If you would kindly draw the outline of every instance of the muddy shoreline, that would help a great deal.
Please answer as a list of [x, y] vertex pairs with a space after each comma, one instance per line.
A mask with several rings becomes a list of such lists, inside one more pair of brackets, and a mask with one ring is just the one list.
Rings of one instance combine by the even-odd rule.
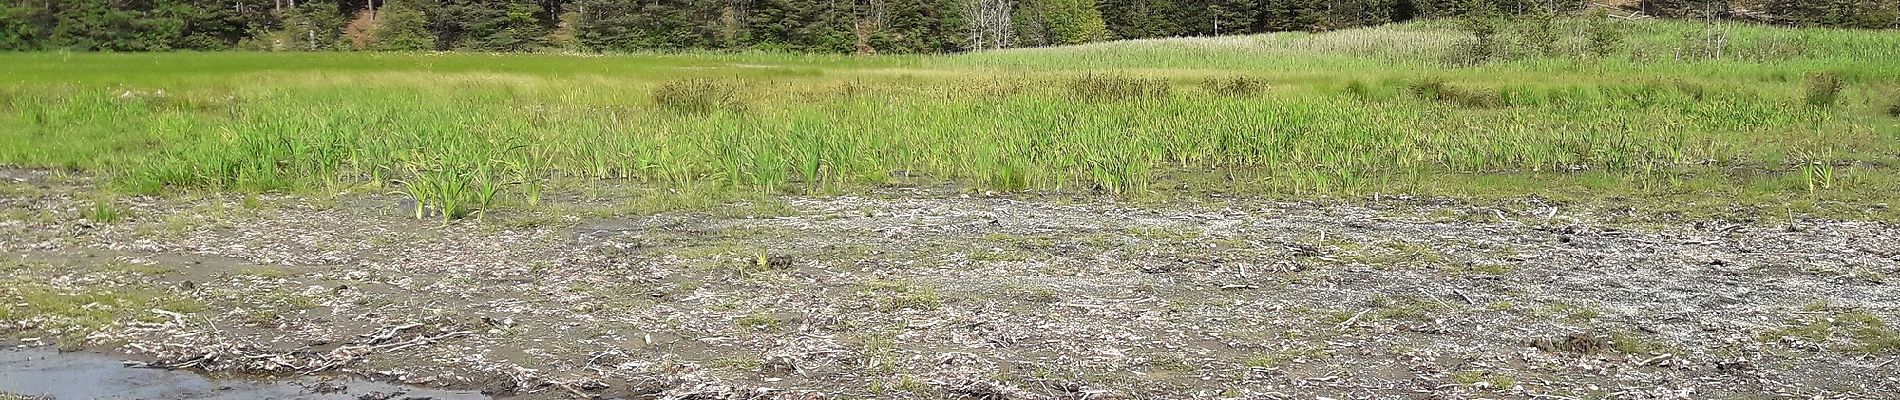
[[1768, 396], [1875, 398], [1900, 391], [1900, 338], [1886, 322], [1900, 316], [1900, 226], [1889, 223], [1800, 219], [1787, 223], [1629, 223], [1610, 211], [1524, 201], [1499, 207], [1420, 199], [1356, 203], [1279, 202], [1233, 198], [1155, 207], [1088, 198], [996, 197], [922, 189], [893, 189], [860, 196], [797, 197], [657, 213], [624, 212], [624, 194], [603, 188], [536, 207], [450, 224], [413, 220], [394, 195], [366, 194], [332, 198], [216, 196], [124, 199], [128, 217], [108, 223], [85, 220], [86, 182], [37, 176], [15, 179], [0, 196], [0, 278], [12, 285], [0, 335], [123, 352], [163, 366], [210, 372], [342, 374], [423, 386], [478, 390], [505, 398], [1309, 398], [1706, 398]]
[[153, 400], [176, 399], [395, 399], [490, 399], [476, 392], [405, 387], [341, 376], [296, 376], [274, 377], [252, 376], [206, 376], [187, 371], [128, 367], [117, 355], [89, 351], [63, 352], [44, 346], [9, 346], [0, 350], [0, 392], [31, 398], [58, 399], [130, 399]]

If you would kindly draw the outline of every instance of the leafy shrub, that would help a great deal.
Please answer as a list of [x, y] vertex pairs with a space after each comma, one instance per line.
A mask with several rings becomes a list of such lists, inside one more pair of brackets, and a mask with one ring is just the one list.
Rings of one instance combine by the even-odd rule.
[[1118, 101], [1163, 98], [1172, 94], [1172, 87], [1166, 80], [1155, 78], [1145, 78], [1114, 75], [1096, 75], [1090, 74], [1072, 80], [1068, 86], [1073, 98], [1095, 101]]
[[735, 83], [706, 79], [683, 79], [663, 82], [653, 89], [652, 96], [656, 105], [676, 112], [702, 114], [720, 110], [737, 112], [745, 110], [745, 104], [740, 97], [740, 88]]
[[1817, 72], [1809, 75], [1807, 80], [1805, 100], [1808, 105], [1819, 107], [1830, 107], [1837, 103], [1844, 88], [1844, 81], [1838, 72]]
[[1202, 81], [1200, 86], [1210, 92], [1225, 96], [1249, 96], [1258, 94], [1268, 89], [1270, 85], [1259, 79], [1248, 77], [1230, 77], [1226, 78], [1209, 78]]

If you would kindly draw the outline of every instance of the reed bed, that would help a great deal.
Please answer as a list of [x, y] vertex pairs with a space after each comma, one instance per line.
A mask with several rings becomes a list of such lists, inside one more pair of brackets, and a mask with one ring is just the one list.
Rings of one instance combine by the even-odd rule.
[[[1735, 27], [1739, 49], [1790, 41], [1850, 44], [1802, 46], [1786, 56], [1658, 61], [1637, 56], [1689, 24], [1653, 21], [1631, 26], [1632, 44], [1617, 56], [1516, 58], [1473, 67], [1444, 66], [1440, 52], [1456, 48], [1456, 32], [1428, 23], [1326, 33], [1231, 38], [1152, 40], [936, 57], [849, 57], [767, 54], [509, 55], [453, 54], [0, 54], [11, 67], [0, 76], [0, 164], [90, 170], [106, 176], [116, 190], [142, 194], [184, 190], [289, 191], [381, 186], [417, 199], [419, 218], [476, 216], [499, 203], [537, 203], [546, 181], [625, 180], [666, 187], [716, 186], [770, 192], [811, 192], [948, 180], [987, 190], [1054, 190], [1133, 194], [1216, 188], [1296, 195], [1411, 192], [1450, 176], [1591, 177], [1618, 186], [1678, 190], [1690, 180], [1714, 180], [1776, 192], [1892, 189], [1900, 142], [1893, 109], [1900, 33]], [[1540, 188], [1536, 178], [1507, 180], [1482, 189], [1535, 194]]]

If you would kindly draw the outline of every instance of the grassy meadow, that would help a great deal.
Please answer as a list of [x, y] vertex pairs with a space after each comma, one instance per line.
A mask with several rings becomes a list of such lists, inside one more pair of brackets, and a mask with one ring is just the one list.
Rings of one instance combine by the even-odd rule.
[[1138, 198], [1182, 198], [1209, 194], [1349, 198], [1382, 193], [1478, 198], [1534, 196], [1564, 200], [1640, 199], [1655, 207], [1745, 205], [1768, 211], [1811, 209], [1851, 218], [1900, 219], [1900, 211], [1883, 205], [1900, 187], [1900, 32], [1701, 25], [1661, 21], [1625, 22], [1615, 46], [1596, 44], [1578, 32], [1593, 21], [1559, 20], [1552, 40], [1509, 44], [1494, 61], [1460, 62], [1473, 40], [1447, 20], [1332, 32], [1127, 41], [939, 56], [875, 56], [695, 53], [614, 55], [335, 53], [0, 53], [0, 164], [81, 170], [101, 176], [110, 195], [288, 191], [299, 192], [381, 191], [403, 193], [452, 218], [490, 207], [534, 207], [546, 191], [602, 180], [629, 181], [658, 188], [739, 193], [840, 193], [878, 186], [954, 182], [975, 190], [1101, 193]]

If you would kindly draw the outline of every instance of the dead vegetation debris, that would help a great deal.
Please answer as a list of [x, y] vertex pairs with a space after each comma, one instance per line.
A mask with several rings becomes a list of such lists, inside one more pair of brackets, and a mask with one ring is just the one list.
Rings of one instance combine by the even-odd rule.
[[[0, 204], [16, 211], [0, 222], [0, 280], [42, 282], [43, 289], [0, 288], [0, 335], [46, 342], [63, 336], [139, 358], [139, 366], [274, 374], [342, 373], [534, 398], [750, 399], [755, 398], [1184, 399], [1356, 397], [1693, 398], [1762, 394], [1808, 397], [1867, 397], [1900, 391], [1890, 319], [1900, 314], [1900, 289], [1872, 277], [1900, 273], [1900, 227], [1880, 222], [1804, 221], [1799, 232], [1776, 226], [1625, 226], [1601, 221], [1591, 213], [1530, 202], [1513, 212], [1403, 199], [1357, 204], [1226, 201], [1182, 207], [1139, 207], [1103, 200], [1060, 202], [896, 190], [874, 196], [785, 197], [790, 212], [764, 217], [680, 213], [515, 225], [498, 213], [488, 223], [426, 224], [394, 214], [377, 198], [324, 202], [276, 196], [250, 212], [209, 215], [190, 225], [159, 216], [244, 208], [233, 199], [125, 199], [129, 219], [79, 229], [70, 223], [88, 203], [80, 194], [51, 191], [0, 195]], [[137, 288], [204, 304], [203, 310], [168, 309], [146, 302], [107, 310], [46, 299], [101, 288]], [[1496, 217], [1451, 221], [1430, 216], [1450, 213]], [[85, 332], [57, 336], [48, 326]], [[85, 268], [105, 260], [121, 268]]]

